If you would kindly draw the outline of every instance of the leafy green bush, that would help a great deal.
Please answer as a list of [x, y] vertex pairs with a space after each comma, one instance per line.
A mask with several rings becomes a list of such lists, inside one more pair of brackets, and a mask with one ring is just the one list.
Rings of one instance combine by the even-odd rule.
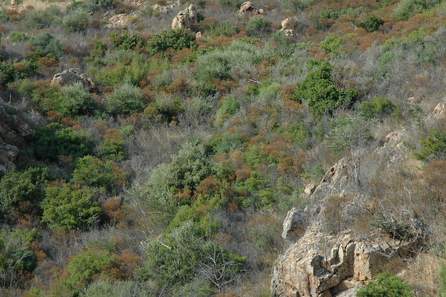
[[20, 282], [25, 273], [33, 271], [37, 264], [37, 259], [32, 247], [32, 243], [37, 240], [37, 234], [36, 230], [18, 229], [18, 228], [11, 231], [4, 229], [0, 230], [0, 284], [2, 287], [9, 286], [15, 282]]
[[396, 107], [388, 98], [382, 97], [376, 97], [369, 101], [365, 101], [360, 104], [359, 109], [361, 116], [362, 116], [368, 119], [372, 119], [374, 118], [381, 117], [392, 114], [396, 109]]
[[232, 97], [227, 97], [229, 98], [225, 98], [222, 102], [221, 105], [217, 111], [215, 117], [215, 122], [218, 126], [219, 125], [223, 124], [225, 120], [236, 113], [240, 108], [240, 104], [238, 100], [236, 98]]
[[120, 86], [109, 96], [106, 99], [105, 105], [108, 112], [114, 115], [123, 114], [129, 114], [143, 110], [145, 105], [143, 93], [141, 89], [137, 87], [127, 83]]
[[308, 65], [309, 71], [304, 81], [296, 88], [294, 96], [297, 101], [301, 99], [307, 102], [312, 113], [316, 116], [321, 116], [327, 113], [331, 113], [341, 106], [347, 106], [352, 103], [357, 96], [356, 90], [350, 89], [342, 89], [338, 88], [332, 77], [332, 67], [328, 62], [312, 60]]
[[57, 6], [51, 6], [45, 10], [35, 9], [31, 10], [27, 12], [25, 16], [23, 21], [27, 28], [31, 28], [40, 29], [47, 28], [58, 23], [62, 14], [60, 10]]
[[427, 137], [423, 138], [421, 142], [422, 146], [420, 150], [416, 154], [419, 159], [427, 161], [428, 160], [442, 159], [446, 159], [446, 132], [441, 130], [432, 130]]
[[150, 292], [150, 288], [148, 288], [139, 282], [129, 281], [96, 281], [86, 288], [80, 295], [80, 297], [146, 297], [151, 296], [146, 292]]
[[41, 109], [46, 112], [51, 111], [55, 111], [65, 116], [74, 116], [87, 114], [94, 110], [95, 104], [89, 93], [80, 82], [78, 82], [73, 84], [64, 86], [60, 88], [56, 87], [51, 87], [40, 90], [31, 90], [33, 100], [39, 107]]
[[82, 9], [75, 9], [63, 17], [62, 24], [64, 28], [67, 32], [81, 32], [85, 31], [88, 27], [89, 23], [89, 17], [87, 12]]
[[109, 129], [105, 134], [103, 140], [100, 144], [98, 148], [98, 154], [99, 156], [108, 160], [121, 161], [126, 158], [127, 154], [125, 146], [125, 141], [123, 133], [119, 130], [115, 129]]
[[24, 60], [19, 62], [14, 63], [6, 62], [0, 62], [0, 85], [5, 85], [12, 82], [34, 75], [37, 71], [38, 65], [32, 60]]
[[99, 10], [108, 10], [114, 8], [116, 5], [116, 1], [114, 0], [88, 0], [87, 2], [86, 0], [85, 6], [87, 7], [88, 11], [93, 13]]
[[162, 122], [163, 121], [169, 123], [178, 118], [178, 115], [182, 113], [185, 109], [184, 104], [180, 98], [175, 96], [174, 97], [170, 96], [163, 96], [159, 97], [153, 102], [144, 110], [144, 114], [150, 119], [156, 121]]
[[198, 142], [190, 142], [183, 145], [178, 154], [173, 157], [171, 162], [162, 164], [155, 168], [152, 172], [147, 183], [141, 191], [142, 196], [147, 202], [149, 207], [155, 211], [159, 212], [159, 217], [158, 221], [165, 223], [173, 217], [180, 205], [187, 205], [191, 203], [190, 197], [180, 198], [178, 194], [182, 192], [194, 192], [196, 188], [202, 180], [213, 173], [213, 165], [210, 159], [211, 153], [210, 148]]
[[66, 268], [67, 276], [63, 281], [63, 285], [73, 292], [73, 296], [79, 296], [80, 291], [93, 282], [98, 275], [106, 273], [108, 269], [113, 268], [115, 260], [113, 254], [106, 250], [90, 248], [82, 251], [78, 254], [71, 258]]
[[18, 212], [27, 214], [31, 214], [39, 209], [39, 202], [44, 198], [46, 184], [48, 179], [48, 171], [46, 168], [36, 167], [32, 167], [21, 172], [19, 171], [11, 171], [1, 178], [0, 183], [0, 215], [11, 217], [15, 217]]
[[377, 31], [384, 23], [384, 22], [382, 19], [372, 15], [372, 16], [367, 17], [366, 19], [359, 24], [359, 26], [365, 29], [366, 31], [371, 32]]
[[10, 38], [11, 42], [16, 43], [28, 41], [30, 37], [29, 36], [28, 34], [24, 32], [20, 32], [14, 31], [9, 34], [9, 40]]
[[124, 172], [112, 161], [104, 161], [92, 156], [85, 156], [77, 161], [76, 167], [73, 173], [72, 181], [80, 185], [93, 187], [102, 188], [110, 192], [116, 193], [125, 183], [126, 179]]
[[70, 184], [61, 183], [47, 186], [44, 200], [42, 204], [43, 212], [42, 221], [48, 224], [50, 228], [55, 229], [69, 230], [78, 229], [85, 230], [97, 223], [102, 212], [98, 202], [95, 190], [87, 187], [81, 187]]
[[163, 53], [169, 49], [175, 50], [179, 50], [185, 48], [191, 48], [195, 47], [195, 36], [190, 32], [186, 30], [168, 30], [155, 35], [149, 40], [148, 45], [149, 50], [151, 54]]
[[358, 290], [357, 295], [359, 297], [380, 297], [384, 296], [389, 297], [412, 297], [413, 295], [411, 288], [404, 281], [397, 277], [390, 274], [385, 273], [377, 276], [376, 280], [372, 281], [365, 287]]
[[232, 23], [228, 21], [223, 21], [225, 22], [219, 22], [215, 24], [212, 25], [208, 30], [208, 34], [212, 36], [232, 36], [236, 34], [240, 31], [238, 27]]
[[156, 280], [159, 287], [170, 286], [187, 283], [193, 280], [194, 277], [199, 275], [201, 269], [203, 274], [201, 277], [207, 279], [217, 286], [220, 284], [229, 283], [234, 280], [235, 275], [241, 272], [245, 261], [246, 260], [242, 257], [227, 251], [212, 242], [201, 238], [194, 234], [192, 224], [186, 223], [161, 239], [152, 241], [148, 245], [146, 251], [146, 260], [144, 270], [146, 277]]
[[69, 127], [65, 127], [57, 123], [51, 123], [46, 126], [38, 128], [34, 134], [33, 150], [37, 158], [46, 160], [55, 161], [57, 160], [59, 156], [63, 156], [80, 157], [92, 153], [94, 145], [89, 136], [82, 130], [75, 130]]
[[35, 36], [30, 40], [30, 44], [33, 50], [33, 54], [39, 57], [44, 57], [46, 56], [54, 58], [60, 58], [63, 54], [63, 47], [61, 43], [54, 37], [48, 33], [42, 33]]
[[251, 18], [250, 19], [246, 26], [246, 31], [248, 35], [248, 36], [252, 36], [261, 37], [266, 35], [272, 32], [272, 24], [262, 16], [255, 16]]
[[119, 48], [125, 50], [129, 50], [137, 48], [142, 48], [145, 42], [143, 38], [138, 34], [134, 33], [124, 32], [123, 33], [113, 32], [111, 35], [111, 40], [114, 47]]
[[327, 53], [336, 55], [340, 53], [342, 49], [343, 43], [343, 39], [337, 36], [332, 35], [327, 37], [320, 43], [321, 50], [322, 49]]
[[441, 2], [441, 0], [401, 0], [395, 10], [394, 13], [397, 19], [402, 20], [406, 20], [410, 17], [425, 10], [429, 9], [435, 6]]

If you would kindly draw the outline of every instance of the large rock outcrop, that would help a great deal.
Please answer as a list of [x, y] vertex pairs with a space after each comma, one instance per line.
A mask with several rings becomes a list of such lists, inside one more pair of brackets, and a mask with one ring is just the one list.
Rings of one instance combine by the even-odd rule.
[[61, 86], [68, 85], [76, 83], [81, 83], [85, 88], [89, 89], [93, 89], [95, 86], [94, 82], [85, 74], [80, 72], [79, 70], [74, 68], [69, 68], [71, 69], [62, 70], [64, 71], [55, 74], [52, 79], [51, 84], [53, 85], [57, 85]]
[[366, 189], [370, 186], [372, 177], [380, 174], [380, 170], [401, 164], [408, 157], [408, 150], [404, 144], [405, 130], [389, 133], [382, 144], [370, 152], [358, 151], [338, 161], [325, 175], [317, 187], [313, 189], [307, 199], [307, 205], [304, 209], [294, 208], [289, 211], [284, 221], [282, 237], [292, 244], [277, 260], [273, 270], [272, 285], [273, 297], [310, 297], [355, 296], [356, 289], [383, 271], [399, 272], [404, 268], [406, 261], [417, 253], [425, 240], [424, 236], [429, 233], [424, 229], [425, 226], [414, 218], [409, 220], [413, 230], [413, 236], [405, 238], [396, 238], [377, 229], [371, 228], [358, 233], [352, 227], [361, 219], [373, 213], [373, 198]]
[[195, 5], [191, 4], [187, 7], [187, 8], [181, 11], [176, 15], [172, 21], [171, 27], [173, 30], [182, 29], [193, 29], [196, 25], [198, 21], [198, 14]]
[[26, 119], [21, 114], [21, 113], [11, 106], [6, 103], [0, 98], [0, 172], [1, 174], [15, 167], [14, 162], [19, 152], [19, 148], [25, 145], [25, 137], [31, 135], [32, 131]]

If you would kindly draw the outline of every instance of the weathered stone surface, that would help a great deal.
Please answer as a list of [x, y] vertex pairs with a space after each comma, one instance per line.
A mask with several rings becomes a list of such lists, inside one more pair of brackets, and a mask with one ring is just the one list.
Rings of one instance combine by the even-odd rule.
[[[393, 167], [394, 162], [406, 160], [409, 150], [403, 145], [407, 132], [402, 130], [390, 133], [379, 147], [370, 152], [357, 152], [340, 160], [331, 167], [308, 198], [307, 206], [303, 209], [294, 208], [288, 212], [283, 225], [282, 237], [293, 242], [275, 264], [271, 283], [273, 296], [288, 297], [354, 296], [357, 288], [383, 271], [399, 272], [405, 267], [407, 259], [413, 257], [421, 247], [426, 232], [422, 223], [408, 220], [409, 224], [415, 228], [414, 237], [406, 240], [396, 240], [377, 230], [369, 230], [363, 233], [356, 233], [351, 229], [356, 219], [367, 213], [367, 206], [371, 198], [362, 186], [371, 182], [370, 178], [380, 173], [381, 168]], [[333, 218], [336, 225], [332, 228]], [[363, 167], [367, 174], [362, 173]]]
[[134, 17], [128, 14], [122, 13], [121, 14], [117, 14], [112, 16], [108, 19], [108, 23], [106, 26], [107, 28], [114, 29], [119, 29], [126, 28], [131, 22], [133, 18]]
[[239, 10], [239, 16], [245, 16], [260, 15], [264, 14], [264, 10], [255, 6], [252, 1], [247, 1], [243, 3], [242, 3]]
[[175, 1], [169, 2], [163, 5], [161, 4], [156, 4], [152, 5], [152, 10], [157, 13], [162, 14], [167, 14], [174, 10], [175, 8], [181, 4], [179, 0]]
[[178, 29], [193, 29], [193, 27], [197, 24], [198, 20], [198, 16], [197, 11], [194, 5], [190, 4], [187, 8], [181, 11], [176, 15], [172, 21], [171, 28], [175, 30]]
[[297, 21], [296, 18], [289, 17], [281, 21], [281, 27], [280, 32], [282, 32], [288, 37], [294, 37], [295, 35], [295, 29]]
[[80, 73], [77, 69], [71, 68], [70, 68], [54, 75], [52, 80], [51, 83], [53, 85], [60, 85], [60, 86], [73, 84], [76, 83], [82, 83], [85, 88], [89, 89], [93, 89], [95, 86], [93, 82], [86, 74]]

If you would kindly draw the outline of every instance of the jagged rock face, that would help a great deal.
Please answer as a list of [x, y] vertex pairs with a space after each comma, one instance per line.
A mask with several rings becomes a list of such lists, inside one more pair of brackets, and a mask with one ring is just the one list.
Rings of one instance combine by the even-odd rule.
[[264, 10], [256, 7], [251, 1], [247, 1], [243, 3], [242, 3], [239, 10], [239, 16], [245, 16], [260, 15], [264, 14]]
[[32, 133], [32, 130], [27, 122], [20, 114], [17, 110], [10, 106], [0, 99], [0, 174], [14, 168], [14, 162], [19, 152], [19, 148], [25, 144], [24, 138]]
[[[368, 204], [372, 198], [364, 189], [371, 180], [367, 179], [379, 173], [380, 168], [388, 168], [407, 158], [408, 150], [404, 145], [405, 131], [395, 131], [386, 137], [383, 144], [371, 152], [359, 152], [338, 161], [326, 174], [308, 198], [308, 205], [303, 209], [294, 208], [288, 212], [283, 225], [282, 237], [293, 243], [277, 261], [273, 270], [272, 285], [273, 297], [308, 297], [355, 296], [356, 288], [385, 270], [397, 272], [404, 268], [405, 260], [413, 256], [421, 245], [423, 239], [418, 236], [404, 241], [393, 239], [389, 236], [378, 231], [369, 230], [358, 235], [351, 229], [356, 219], [368, 212]], [[338, 216], [343, 223], [331, 228], [332, 219]], [[367, 173], [360, 173], [365, 165]], [[366, 165], [372, 163], [375, 167]]]
[[281, 27], [280, 31], [284, 33], [286, 37], [294, 37], [295, 35], [296, 19], [294, 18], [287, 18], [281, 21]]
[[192, 4], [185, 9], [179, 12], [175, 17], [172, 22], [171, 27], [173, 30], [182, 29], [193, 29], [193, 27], [197, 24], [198, 20], [198, 16], [197, 11], [194, 5]]
[[52, 85], [60, 85], [60, 86], [73, 84], [75, 83], [79, 83], [83, 84], [84, 87], [88, 89], [93, 89], [95, 86], [93, 82], [86, 74], [82, 73], [80, 73], [77, 69], [71, 68], [70, 68], [54, 75], [51, 82]]

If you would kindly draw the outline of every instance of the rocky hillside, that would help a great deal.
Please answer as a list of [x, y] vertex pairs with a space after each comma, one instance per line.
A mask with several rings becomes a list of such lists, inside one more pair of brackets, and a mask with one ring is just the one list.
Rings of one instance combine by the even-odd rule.
[[262, 0], [249, 1], [229, 0], [89, 0], [67, 1], [14, 0], [0, 2], [0, 231], [0, 296], [13, 297], [331, 297], [433, 297], [446, 295], [446, 87], [446, 2], [430, 0], [368, 0], [364, 1]]

